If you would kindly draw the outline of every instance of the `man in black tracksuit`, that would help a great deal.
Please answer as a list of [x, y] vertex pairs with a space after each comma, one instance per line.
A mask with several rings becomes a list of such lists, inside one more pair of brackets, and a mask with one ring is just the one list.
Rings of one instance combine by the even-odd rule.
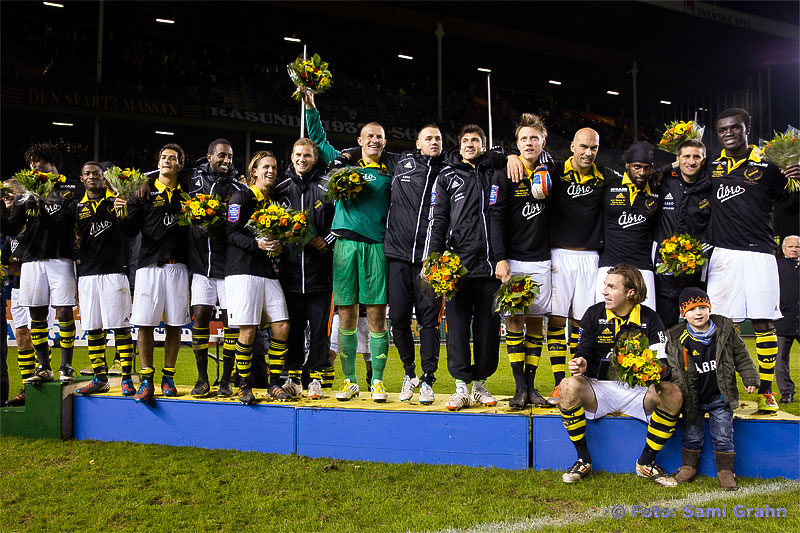
[[[671, 235], [686, 233], [703, 242], [711, 213], [709, 199], [711, 188], [710, 176], [705, 165], [706, 153], [705, 146], [698, 140], [688, 140], [680, 146], [677, 157], [678, 167], [667, 173], [657, 191], [662, 201], [654, 236], [656, 247], [655, 262], [660, 263], [660, 252], [658, 245]], [[656, 299], [656, 309], [667, 330], [677, 323], [680, 315], [678, 304], [679, 294], [685, 286], [703, 287], [699, 270], [696, 274], [683, 278], [661, 274], [655, 275]]]
[[[223, 368], [218, 395], [231, 397], [232, 393], [230, 382], [238, 330], [227, 327], [227, 298], [224, 289], [225, 263], [227, 248], [227, 241], [224, 222], [206, 232], [194, 227], [189, 234], [189, 266], [192, 277], [191, 303], [193, 315], [192, 339], [198, 374], [197, 382], [191, 392], [192, 396], [203, 397], [211, 391], [207, 371], [209, 336], [209, 325], [214, 306], [219, 303], [224, 327]], [[187, 194], [192, 198], [199, 194], [218, 195], [226, 205], [235, 192], [247, 188], [238, 181], [238, 171], [232, 162], [233, 152], [229, 140], [217, 139], [210, 143], [206, 157], [198, 160], [186, 185]]]
[[[332, 385], [334, 371], [329, 359], [329, 330], [331, 314], [332, 280], [332, 246], [336, 237], [330, 231], [335, 209], [334, 205], [326, 200], [325, 164], [319, 157], [316, 145], [310, 139], [304, 138], [295, 142], [292, 153], [292, 163], [287, 170], [284, 179], [275, 186], [274, 196], [278, 203], [308, 213], [310, 224], [317, 234], [302, 247], [298, 244], [289, 245], [280, 257], [279, 278], [286, 297], [289, 325], [288, 353], [285, 367], [290, 375], [283, 388], [290, 394], [299, 394], [301, 387], [301, 377], [304, 364], [306, 323], [310, 329], [310, 348], [305, 368], [309, 376], [308, 392], [311, 399], [323, 398], [323, 382]], [[330, 376], [330, 380], [324, 379], [326, 373]]]
[[[484, 386], [484, 381], [496, 371], [498, 363], [500, 317], [492, 311], [492, 299], [500, 284], [494, 277], [495, 268], [488, 237], [488, 207], [491, 188], [491, 172], [483, 156], [485, 149], [485, 134], [478, 125], [464, 126], [459, 135], [461, 151], [452, 151], [445, 155], [447, 166], [439, 174], [431, 201], [431, 211], [425, 255], [448, 250], [459, 256], [469, 273], [462, 279], [456, 295], [446, 303], [448, 369], [456, 381], [456, 392], [447, 403], [447, 409], [456, 410], [469, 406], [471, 402], [467, 386], [472, 381], [472, 402], [484, 405], [496, 405], [496, 400]], [[470, 329], [473, 333], [474, 364], [470, 352]]]

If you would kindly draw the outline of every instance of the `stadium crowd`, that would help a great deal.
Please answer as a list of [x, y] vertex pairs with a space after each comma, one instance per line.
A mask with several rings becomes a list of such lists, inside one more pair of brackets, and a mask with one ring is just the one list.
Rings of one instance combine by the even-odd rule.
[[[447, 369], [455, 383], [447, 410], [498, 404], [485, 382], [498, 368], [501, 318], [492, 305], [497, 290], [514, 275], [526, 275], [542, 287], [526, 313], [507, 317], [506, 347], [516, 387], [510, 408], [558, 406], [578, 459], [562, 478], [570, 484], [591, 473], [591, 457], [585, 439], [586, 421], [618, 411], [648, 423], [647, 441], [636, 463], [636, 473], [667, 487], [695, 477], [706, 411], [710, 416], [720, 483], [733, 489], [732, 410], [739, 406], [735, 372], [767, 413], [779, 409], [772, 385], [778, 342], [773, 321], [780, 318], [777, 259], [770, 221], [774, 205], [797, 209], [798, 194], [786, 190], [787, 180], [800, 178], [800, 167], [779, 168], [763, 159], [760, 150], [747, 142], [752, 119], [745, 109], [724, 110], [713, 124], [723, 151], [712, 156], [698, 139], [681, 144], [674, 164], [657, 169], [655, 148], [647, 142], [632, 143], [624, 154], [624, 173], [594, 163], [604, 136], [592, 127], [559, 132], [571, 140], [567, 157], [553, 158], [547, 150], [548, 129], [542, 116], [523, 113], [514, 130], [516, 151], [488, 150], [484, 129], [472, 123], [461, 127], [458, 146], [446, 150], [437, 124], [422, 125], [413, 151], [387, 152], [384, 127], [373, 121], [362, 127], [355, 148], [339, 151], [328, 142], [313, 94], [304, 95], [308, 137], [295, 141], [289, 167], [281, 171], [275, 153], [256, 152], [242, 174], [233, 163], [234, 146], [224, 138], [211, 141], [205, 157], [191, 164], [178, 144], [163, 145], [146, 185], [128, 199], [114, 195], [104, 180], [105, 163], [86, 161], [78, 179], [61, 180], [44, 202], [24, 195], [6, 196], [1, 207], [4, 262], [12, 275], [11, 307], [18, 340], [18, 363], [24, 382], [35, 386], [55, 379], [47, 337], [49, 308], [54, 307], [61, 339], [60, 382], [73, 382], [74, 306], [79, 303], [94, 377], [78, 395], [110, 390], [105, 354], [107, 331], [113, 331], [122, 369], [121, 393], [145, 404], [155, 396], [154, 329], [163, 321], [166, 332], [160, 389], [165, 397], [178, 394], [174, 381], [181, 327], [191, 322], [197, 377], [192, 396], [233, 396], [252, 405], [255, 378], [266, 382], [268, 398], [281, 402], [306, 394], [312, 400], [332, 394], [334, 376], [332, 343], [344, 378], [334, 397], [345, 402], [362, 393], [355, 371], [357, 352], [369, 352], [372, 372], [366, 387], [375, 403], [388, 401], [383, 376], [389, 354], [388, 316], [405, 375], [398, 399], [431, 405], [439, 358], [441, 316], [447, 320]], [[661, 380], [648, 388], [617, 382], [610, 360], [621, 334], [641, 335], [659, 363]], [[274, 203], [306, 212], [316, 234], [305, 244], [255, 236], [246, 226], [253, 213]], [[682, 280], [656, 272], [661, 241], [676, 233], [688, 233], [707, 245], [708, 271]], [[429, 298], [417, 281], [426, 257], [447, 251], [457, 255], [468, 271], [451, 299]], [[225, 223], [204, 230], [180, 224], [183, 195], [218, 195], [228, 208]], [[358, 195], [333, 203], [326, 195], [327, 174], [350, 164], [360, 169], [366, 181]], [[209, 322], [214, 307], [221, 307], [224, 326], [223, 371], [215, 391], [208, 377]], [[683, 464], [676, 480], [655, 462], [657, 456], [684, 412]], [[33, 144], [24, 155], [32, 170], [58, 174], [63, 157], [52, 144]], [[260, 328], [272, 328], [263, 376], [252, 376], [252, 348]], [[547, 398], [535, 386], [536, 372], [546, 345], [557, 387]], [[756, 334], [757, 371], [732, 323], [750, 319]], [[139, 386], [134, 385], [132, 324], [138, 327]], [[421, 326], [418, 373], [411, 326], [414, 315]], [[329, 331], [334, 305], [338, 314], [338, 330]], [[139, 238], [139, 251], [132, 257], [127, 242]], [[135, 269], [133, 292], [126, 274]], [[9, 405], [24, 403], [24, 390]]]

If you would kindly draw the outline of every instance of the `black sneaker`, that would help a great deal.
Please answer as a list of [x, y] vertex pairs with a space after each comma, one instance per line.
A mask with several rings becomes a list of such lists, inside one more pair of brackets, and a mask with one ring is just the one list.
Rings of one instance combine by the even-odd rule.
[[527, 405], [528, 395], [526, 390], [517, 390], [514, 396], [509, 401], [509, 408], [513, 410], [521, 410]]
[[34, 385], [46, 382], [54, 381], [54, 374], [52, 368], [46, 368], [41, 365], [39, 365], [32, 376], [26, 379], [25, 383]]
[[592, 472], [592, 464], [581, 459], [578, 459], [562, 476], [562, 481], [567, 484], [574, 483], [585, 477]]
[[290, 394], [285, 391], [280, 385], [271, 385], [268, 390], [268, 392], [270, 399], [281, 401], [285, 401], [291, 398]]
[[19, 392], [19, 394], [14, 397], [10, 399], [6, 402], [5, 406], [10, 407], [21, 407], [25, 405], [25, 393], [24, 389]]
[[233, 396], [233, 393], [230, 381], [220, 381], [218, 387], [217, 395], [220, 397], [229, 397]]
[[528, 390], [528, 398], [529, 404], [535, 407], [544, 407], [548, 408], [552, 406], [540, 393], [537, 388], [532, 388]]
[[237, 394], [239, 400], [245, 405], [253, 405], [255, 402], [255, 397], [252, 391], [252, 388], [248, 386], [244, 386], [239, 388], [238, 395]]
[[210, 386], [207, 379], [199, 378], [196, 383], [190, 394], [194, 397], [204, 397], [209, 394], [210, 390]]
[[71, 383], [75, 381], [75, 374], [74, 370], [71, 366], [67, 365], [68, 366], [61, 367], [59, 373], [60, 375], [59, 380], [62, 384]]

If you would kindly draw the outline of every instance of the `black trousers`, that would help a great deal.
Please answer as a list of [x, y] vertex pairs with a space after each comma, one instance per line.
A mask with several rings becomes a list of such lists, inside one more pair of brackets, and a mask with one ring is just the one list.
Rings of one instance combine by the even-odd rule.
[[442, 310], [442, 299], [430, 299], [421, 289], [419, 274], [421, 270], [422, 264], [393, 259], [388, 259], [388, 291], [389, 317], [391, 322], [392, 336], [404, 368], [405, 374], [412, 377], [416, 376], [415, 347], [411, 328], [412, 310], [416, 313], [417, 323], [421, 326], [420, 337], [420, 355], [423, 377], [431, 384], [438, 368], [440, 348], [440, 325]]
[[[446, 305], [447, 342], [448, 370], [453, 378], [465, 381], [485, 380], [497, 370], [499, 357], [500, 331], [501, 320], [499, 315], [493, 312], [493, 298], [501, 283], [493, 278], [481, 277], [479, 278], [464, 278], [456, 294]], [[470, 329], [473, 337], [474, 363], [470, 348]]]
[[[327, 292], [317, 293], [290, 293], [286, 292], [286, 301], [290, 327], [288, 343], [288, 351], [285, 370], [299, 370], [303, 369], [309, 372], [318, 371], [329, 366], [329, 351], [330, 347], [329, 334], [329, 329], [331, 317], [331, 303], [332, 293]], [[307, 362], [305, 357], [306, 347], [305, 331], [307, 323], [310, 331], [310, 341]]]
[[670, 276], [655, 274], [656, 301], [656, 310], [662, 321], [666, 330], [678, 323], [680, 317], [679, 300], [680, 294], [685, 287], [696, 287], [706, 291], [706, 283], [701, 281], [699, 274], [694, 275], [687, 278], [677, 278], [674, 276]]

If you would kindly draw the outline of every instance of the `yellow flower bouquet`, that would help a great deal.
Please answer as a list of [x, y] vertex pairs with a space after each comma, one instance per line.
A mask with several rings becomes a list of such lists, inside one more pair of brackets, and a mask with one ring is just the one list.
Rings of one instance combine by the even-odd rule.
[[354, 198], [362, 189], [366, 182], [363, 171], [359, 167], [347, 166], [332, 172], [328, 175], [328, 179], [326, 192], [326, 196], [329, 200], [338, 201]]
[[452, 298], [457, 290], [460, 279], [469, 272], [462, 263], [458, 255], [454, 254], [449, 251], [445, 251], [442, 255], [433, 251], [428, 257], [423, 264], [420, 275], [424, 283], [428, 285], [438, 297], [444, 296], [447, 299]]
[[654, 353], [649, 349], [647, 339], [639, 333], [622, 333], [616, 343], [613, 355], [611, 359], [612, 366], [616, 371], [618, 380], [628, 384], [632, 388], [637, 385], [648, 387], [661, 381], [661, 364]]
[[656, 266], [656, 273], [663, 274], [671, 274], [678, 277], [693, 275], [707, 261], [703, 254], [702, 244], [696, 239], [687, 234], [674, 234], [663, 240], [660, 246], [660, 257], [662, 262]]
[[687, 140], [692, 139], [701, 140], [705, 128], [693, 121], [673, 121], [665, 126], [665, 130], [657, 146], [661, 149], [677, 155], [679, 146]]
[[12, 178], [10, 185], [11, 189], [19, 196], [19, 201], [25, 202], [30, 199], [35, 200], [35, 206], [27, 209], [27, 214], [32, 217], [40, 216], [40, 204], [48, 203], [49, 197], [57, 183], [65, 183], [66, 177], [62, 175], [53, 173], [45, 173], [27, 168], [16, 173]]
[[[104, 175], [107, 183], [117, 196], [121, 197], [126, 200], [146, 182], [148, 181], [148, 177], [137, 169], [125, 168], [124, 170], [115, 166], [105, 171]], [[118, 218], [127, 218], [128, 214], [127, 206], [117, 209], [117, 214]]]
[[528, 276], [520, 274], [516, 275], [512, 275], [508, 281], [502, 285], [495, 295], [494, 302], [494, 308], [495, 312], [505, 315], [511, 316], [520, 314], [524, 314], [539, 294], [541, 285]]
[[332, 75], [328, 68], [328, 63], [321, 60], [319, 54], [315, 54], [308, 60], [304, 60], [299, 57], [287, 66], [288, 73], [295, 85], [296, 89], [292, 96], [296, 100], [300, 101], [304, 92], [319, 93], [326, 91], [332, 86]]
[[[768, 142], [763, 148], [763, 154], [766, 159], [783, 169], [791, 165], [800, 163], [800, 131], [790, 126], [784, 134], [776, 133], [774, 138]], [[800, 181], [793, 179], [789, 179], [786, 187], [790, 192], [800, 191]]]
[[[257, 238], [266, 238], [272, 240], [278, 240], [285, 244], [295, 243], [307, 241], [311, 232], [307, 213], [289, 208], [276, 203], [272, 203], [266, 208], [255, 211], [247, 222], [246, 226]], [[277, 253], [269, 252], [272, 257]]]

